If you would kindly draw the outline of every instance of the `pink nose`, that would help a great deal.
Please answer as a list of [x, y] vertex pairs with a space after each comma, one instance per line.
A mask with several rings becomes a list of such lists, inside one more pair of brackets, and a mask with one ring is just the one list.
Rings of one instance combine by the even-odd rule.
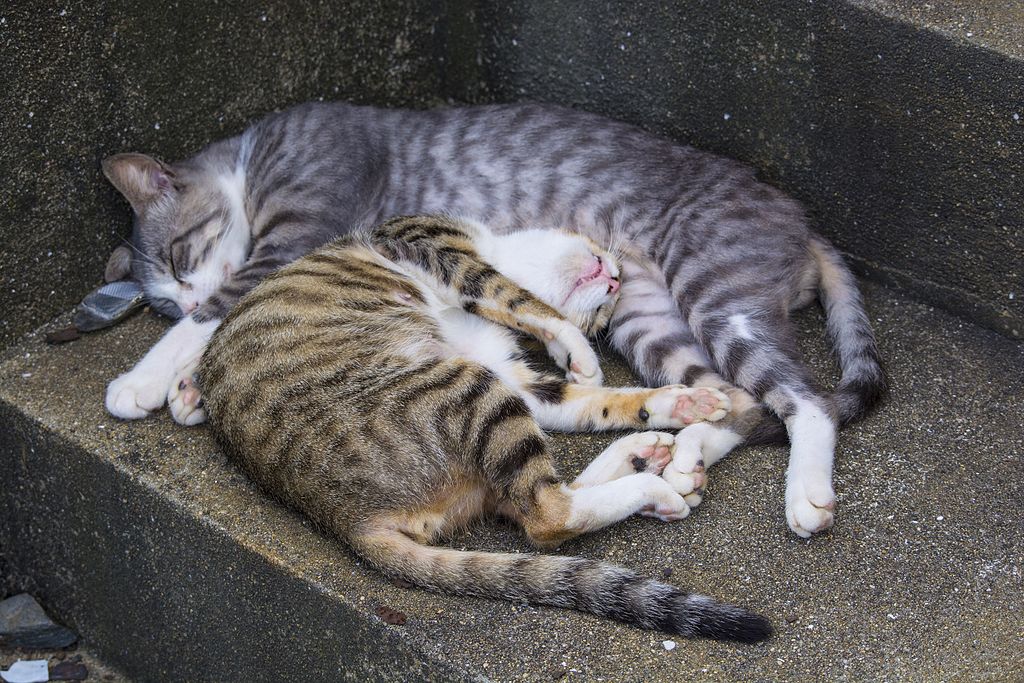
[[191, 302], [185, 306], [185, 310], [184, 311], [186, 315], [194, 311], [198, 306], [198, 302]]
[[620, 287], [620, 281], [617, 279], [609, 279], [609, 285], [608, 292], [611, 294], [617, 293]]

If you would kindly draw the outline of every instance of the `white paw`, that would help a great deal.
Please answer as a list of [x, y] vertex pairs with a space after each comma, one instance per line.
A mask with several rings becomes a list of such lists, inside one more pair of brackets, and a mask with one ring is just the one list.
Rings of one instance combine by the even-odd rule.
[[725, 417], [731, 407], [731, 402], [727, 395], [717, 389], [709, 387], [690, 388], [678, 386], [669, 386], [658, 389], [645, 403], [644, 409], [648, 414], [647, 425], [657, 428], [681, 428], [694, 423], [704, 421], [716, 421]]
[[613, 442], [596, 458], [590, 463], [574, 482], [577, 486], [586, 487], [597, 485], [639, 473], [649, 473], [656, 476], [671, 462], [673, 445], [675, 438], [671, 434], [660, 432], [640, 432], [623, 437]]
[[588, 386], [601, 386], [603, 382], [603, 374], [600, 367], [599, 360], [588, 341], [581, 331], [570, 323], [565, 322], [556, 332], [546, 332], [548, 353], [566, 372], [567, 381]]
[[787, 522], [792, 531], [802, 538], [808, 538], [815, 533], [821, 532], [831, 527], [834, 522], [835, 496], [830, 483], [826, 482], [817, 482], [792, 477], [787, 483], [785, 498]]
[[707, 477], [704, 462], [699, 456], [695, 457], [677, 452], [675, 458], [662, 472], [662, 476], [678, 494], [682, 496], [690, 508], [695, 508], [702, 502], [707, 484]]
[[168, 394], [168, 406], [175, 421], [186, 426], [192, 426], [205, 422], [206, 418], [202, 396], [191, 373], [191, 368], [186, 370], [187, 374], [177, 374]]
[[656, 502], [640, 510], [640, 514], [644, 516], [656, 518], [664, 522], [678, 521], [687, 517], [690, 512], [690, 508], [682, 496], [670, 490], [666, 490], [659, 496]]
[[113, 415], [122, 419], [138, 419], [163, 406], [167, 395], [167, 386], [162, 378], [149, 373], [133, 370], [120, 376], [108, 385], [105, 400], [106, 409]]

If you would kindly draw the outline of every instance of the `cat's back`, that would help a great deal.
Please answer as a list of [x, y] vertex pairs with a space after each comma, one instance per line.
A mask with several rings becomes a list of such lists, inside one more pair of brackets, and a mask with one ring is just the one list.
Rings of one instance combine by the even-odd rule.
[[365, 405], [352, 399], [352, 395], [382, 393], [392, 375], [414, 371], [419, 364], [429, 362], [428, 351], [437, 334], [436, 325], [424, 307], [424, 296], [415, 282], [389, 265], [380, 255], [360, 241], [344, 238], [317, 250], [271, 275], [242, 299], [213, 336], [200, 366], [200, 384], [212, 423], [229, 433], [233, 443], [263, 450], [276, 447], [274, 435], [329, 409], [333, 421], [357, 420]]

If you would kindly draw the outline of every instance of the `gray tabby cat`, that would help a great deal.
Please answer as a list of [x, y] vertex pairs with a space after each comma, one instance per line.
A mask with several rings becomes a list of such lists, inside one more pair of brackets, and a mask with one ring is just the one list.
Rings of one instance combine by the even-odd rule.
[[[834, 248], [809, 230], [802, 208], [779, 191], [757, 181], [748, 167], [595, 115], [547, 105], [499, 105], [418, 112], [332, 104], [308, 104], [263, 118], [239, 136], [215, 143], [184, 162], [168, 165], [141, 154], [117, 155], [104, 161], [104, 171], [136, 211], [131, 251], [122, 247], [110, 258], [109, 278], [134, 273], [163, 313], [185, 315], [135, 367], [109, 385], [105, 405], [120, 418], [140, 418], [168, 402], [177, 421], [192, 425], [206, 418], [190, 380], [209, 336], [241, 296], [270, 272], [337, 235], [366, 228], [394, 215], [449, 212], [476, 219], [503, 233], [535, 225], [566, 226], [622, 253], [623, 285], [611, 325], [611, 341], [647, 385], [697, 383], [721, 387], [732, 398], [733, 414], [715, 425], [701, 423], [682, 430], [672, 469], [688, 473], [701, 459], [708, 467], [740, 443], [768, 442], [785, 436], [779, 424], [763, 414], [758, 400], [783, 421], [791, 443], [785, 501], [788, 526], [803, 538], [832, 526], [835, 500], [831, 479], [837, 427], [861, 416], [884, 393], [884, 376], [856, 282]], [[843, 375], [833, 395], [823, 392], [800, 357], [788, 313], [818, 295]]]

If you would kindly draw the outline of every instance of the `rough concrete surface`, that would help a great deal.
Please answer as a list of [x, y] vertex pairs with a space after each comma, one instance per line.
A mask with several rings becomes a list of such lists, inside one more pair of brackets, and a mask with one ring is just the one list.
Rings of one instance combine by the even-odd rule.
[[14, 663], [19, 660], [35, 660], [46, 659], [51, 672], [61, 663], [80, 665], [85, 667], [87, 674], [86, 682], [105, 683], [130, 683], [131, 680], [125, 674], [102, 659], [91, 649], [80, 644], [61, 650], [30, 650], [0, 647], [0, 669], [6, 670]]
[[[1018, 339], [1024, 332], [1024, 195], [1021, 188], [1021, 152], [1024, 148], [1024, 66], [1019, 51], [999, 48], [1018, 39], [993, 40], [987, 48], [935, 26], [952, 22], [956, 4], [990, 32], [1018, 36], [1024, 23], [1024, 4], [1017, 2], [904, 2], [900, 0], [779, 0], [770, 3], [700, 2], [556, 3], [449, 0], [448, 47], [453, 52], [445, 85], [452, 98], [475, 101], [538, 100], [569, 104], [636, 123], [646, 129], [753, 164], [762, 177], [804, 201], [817, 228], [854, 256], [859, 269], [876, 279], [913, 287], [916, 295]], [[949, 21], [928, 20], [945, 12]]]
[[130, 213], [126, 204], [101, 176], [100, 160], [107, 155], [127, 151], [148, 152], [172, 161], [190, 155], [212, 140], [240, 132], [247, 123], [273, 110], [316, 98], [348, 99], [368, 104], [423, 105], [435, 100], [438, 80], [434, 56], [435, 7], [414, 0], [337, 2], [332, 0], [214, 3], [198, 0], [157, 3], [130, 1], [37, 3], [16, 0], [0, 6], [0, 187], [0, 348], [69, 307], [99, 283], [108, 254], [130, 231]]
[[[148, 315], [61, 347], [46, 347], [36, 334], [14, 349], [0, 369], [0, 410], [18, 427], [5, 433], [0, 465], [8, 473], [0, 533], [11, 566], [33, 578], [30, 588], [48, 604], [65, 606], [56, 616], [89, 638], [104, 625], [99, 602], [115, 599], [120, 615], [123, 650], [102, 652], [131, 672], [142, 651], [166, 673], [194, 673], [193, 665], [221, 657], [218, 672], [245, 670], [252, 657], [261, 665], [300, 647], [307, 663], [334, 665], [301, 680], [314, 680], [353, 666], [384, 681], [461, 675], [494, 680], [805, 680], [1020, 680], [1024, 675], [1024, 587], [1020, 515], [1024, 505], [1024, 346], [874, 285], [866, 296], [892, 380], [893, 394], [876, 413], [841, 434], [837, 463], [838, 525], [824, 536], [803, 542], [786, 529], [783, 516], [784, 449], [744, 449], [712, 468], [709, 497], [689, 519], [668, 525], [639, 517], [562, 547], [561, 551], [618, 562], [655, 577], [672, 568], [670, 582], [753, 608], [771, 618], [778, 631], [773, 639], [756, 647], [678, 639], [674, 651], [663, 649], [664, 634], [645, 632], [574, 612], [436, 595], [393, 586], [293, 513], [268, 500], [222, 457], [203, 428], [177, 428], [165, 413], [132, 424], [115, 421], [102, 408], [103, 386], [154, 341], [162, 326]], [[615, 435], [556, 436], [555, 449], [565, 473], [575, 473]], [[519, 535], [507, 525], [490, 523], [455, 540], [456, 547], [527, 550]], [[834, 378], [816, 312], [799, 315], [807, 354], [825, 379]], [[386, 626], [373, 614], [381, 604], [409, 615], [405, 626]], [[394, 652], [394, 661], [380, 663], [351, 660], [359, 650]], [[630, 380], [618, 363], [609, 372], [609, 384]], [[419, 674], [407, 674], [404, 665], [422, 656]], [[263, 654], [264, 642], [278, 638], [281, 645]]]

